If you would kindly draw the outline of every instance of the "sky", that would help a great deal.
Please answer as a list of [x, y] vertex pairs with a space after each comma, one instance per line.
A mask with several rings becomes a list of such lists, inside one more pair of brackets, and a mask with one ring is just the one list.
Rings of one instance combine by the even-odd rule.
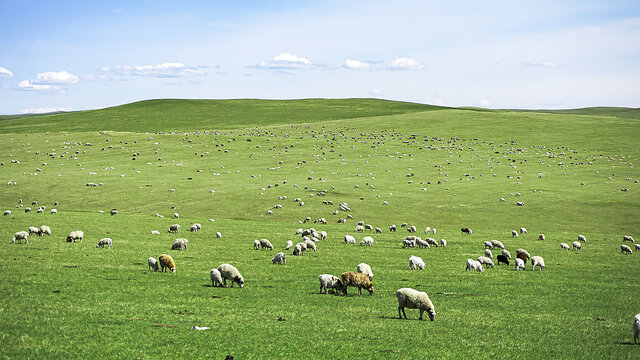
[[609, 0], [463, 1], [294, 0], [266, 1], [164, 1], [160, 0], [100, 1], [60, 1], [0, 0], [0, 114], [34, 113], [93, 109], [158, 98], [220, 99], [237, 98], [288, 99], [311, 98], [378, 98], [450, 106], [471, 106], [493, 108], [552, 109], [604, 106], [640, 107], [640, 0], [628, 1]]

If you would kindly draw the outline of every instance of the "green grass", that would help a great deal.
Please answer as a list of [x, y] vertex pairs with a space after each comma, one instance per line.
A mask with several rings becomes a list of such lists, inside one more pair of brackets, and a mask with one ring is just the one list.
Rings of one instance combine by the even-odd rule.
[[[638, 358], [640, 347], [630, 346], [632, 317], [638, 313], [638, 254], [620, 255], [622, 234], [639, 238], [640, 207], [637, 139], [640, 133], [635, 119], [604, 112], [592, 115], [431, 108], [416, 104], [354, 100], [258, 101], [149, 101], [110, 109], [0, 121], [0, 209], [11, 209], [14, 215], [0, 217], [0, 288], [0, 341], [4, 358], [223, 358], [228, 354], [240, 359], [289, 358], [524, 358]], [[463, 271], [466, 260], [483, 254], [483, 240], [500, 239], [513, 255], [518, 247], [544, 257], [547, 267], [541, 272], [519, 272], [502, 265], [478, 275]], [[343, 296], [319, 295], [318, 274], [353, 271], [361, 261], [373, 267], [375, 294]], [[318, 243], [318, 252], [295, 258], [288, 251], [286, 266], [272, 265], [270, 260], [301, 226], [328, 231], [329, 239]], [[417, 320], [418, 311], [406, 309], [409, 320], [398, 320], [396, 289], [409, 286], [428, 293], [438, 312], [434, 322]], [[416, 225], [422, 238], [425, 226], [437, 227], [436, 239], [447, 238], [448, 248], [401, 249], [406, 230], [387, 232], [390, 223]], [[211, 288], [208, 270], [226, 262], [233, 264], [244, 274], [246, 288]], [[343, 235], [352, 233], [358, 219], [383, 229], [370, 248], [343, 244]], [[13, 232], [44, 224], [51, 226], [53, 237], [30, 237], [30, 245], [9, 244]], [[177, 274], [147, 272], [146, 258], [171, 253], [177, 265]], [[173, 222], [183, 225], [180, 236], [189, 239], [189, 251], [168, 250], [176, 236], [165, 231]], [[354, 219], [338, 225], [334, 212], [339, 202], [348, 202]], [[589, 239], [580, 252], [562, 252], [559, 243], [575, 241], [580, 233]], [[409, 271], [408, 256], [420, 255], [428, 265], [425, 271]], [[269, 238], [275, 247], [273, 252], [252, 250], [253, 239]], [[64, 237], [72, 230], [84, 230], [84, 243], [66, 243]], [[113, 238], [114, 249], [96, 249], [95, 244], [103, 237]], [[329, 219], [329, 225], [297, 223], [307, 217]], [[58, 215], [34, 213], [39, 205], [58, 208]], [[530, 233], [512, 240], [510, 232], [524, 226]], [[185, 231], [196, 221], [204, 226], [200, 234]], [[462, 225], [475, 230], [470, 237], [459, 233]], [[207, 331], [189, 330], [193, 325], [212, 327]], [[15, 207], [20, 198], [31, 213]], [[293, 201], [298, 196], [306, 203], [302, 208]], [[117, 216], [107, 215], [111, 207], [120, 210]], [[547, 241], [536, 241], [538, 233], [545, 233]], [[104, 184], [87, 188], [87, 182]]]

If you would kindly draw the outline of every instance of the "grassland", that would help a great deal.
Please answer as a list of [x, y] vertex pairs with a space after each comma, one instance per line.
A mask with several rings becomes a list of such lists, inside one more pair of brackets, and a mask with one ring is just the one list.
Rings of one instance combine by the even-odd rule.
[[[391, 359], [436, 358], [639, 358], [640, 346], [630, 346], [632, 316], [640, 312], [638, 279], [640, 275], [639, 254], [620, 255], [623, 234], [640, 239], [640, 171], [634, 165], [640, 154], [635, 142], [640, 136], [639, 119], [604, 109], [586, 115], [512, 111], [480, 111], [371, 100], [265, 101], [152, 101], [93, 111], [0, 120], [0, 209], [12, 209], [13, 215], [0, 217], [0, 290], [0, 340], [3, 358], [222, 358], [231, 354], [237, 359], [292, 358], [368, 358]], [[497, 266], [478, 275], [463, 271], [466, 259], [483, 255], [483, 240], [500, 239], [513, 254], [518, 247], [545, 258], [547, 267], [541, 272], [515, 272], [512, 266]], [[318, 274], [353, 271], [360, 261], [370, 264], [374, 272], [375, 295], [319, 295]], [[272, 265], [270, 259], [301, 226], [328, 231], [328, 239], [318, 243], [318, 252], [295, 258], [288, 251], [286, 266]], [[434, 322], [417, 320], [417, 310], [406, 310], [410, 320], [397, 320], [396, 289], [409, 286], [428, 293], [438, 312]], [[394, 234], [387, 231], [389, 224], [417, 225], [421, 237], [425, 226], [437, 227], [437, 239], [447, 238], [447, 248], [403, 249], [404, 227]], [[234, 264], [245, 276], [246, 288], [212, 288], [208, 271], [224, 262]], [[372, 248], [345, 244], [342, 236], [352, 233], [358, 219], [383, 229]], [[44, 224], [52, 226], [52, 237], [31, 237], [29, 246], [9, 243], [13, 232]], [[169, 253], [177, 263], [177, 274], [147, 272], [146, 257]], [[168, 250], [176, 236], [165, 231], [171, 223], [179, 223], [191, 247], [185, 252]], [[588, 238], [581, 251], [562, 252], [559, 243], [575, 241], [579, 233]], [[273, 252], [252, 250], [253, 239], [268, 238], [276, 246]], [[424, 271], [409, 271], [408, 256], [421, 256], [428, 266]], [[66, 243], [64, 237], [72, 230], [85, 231], [83, 243]], [[113, 238], [114, 249], [97, 249], [95, 245], [103, 237]], [[297, 223], [307, 217], [328, 219], [329, 225]], [[353, 211], [332, 215], [339, 202], [347, 202]], [[511, 229], [526, 227], [530, 234], [511, 239]], [[204, 225], [201, 233], [185, 232], [194, 221]], [[473, 228], [473, 236], [461, 235], [460, 226]], [[340, 225], [336, 220], [349, 214], [355, 218]], [[190, 330], [191, 326], [209, 326], [209, 331]], [[535, 240], [540, 232], [546, 234], [546, 241]], [[34, 213], [45, 204], [45, 214]], [[47, 214], [55, 206], [59, 215]], [[87, 187], [90, 181], [104, 186]], [[107, 213], [117, 207], [116, 217]]]

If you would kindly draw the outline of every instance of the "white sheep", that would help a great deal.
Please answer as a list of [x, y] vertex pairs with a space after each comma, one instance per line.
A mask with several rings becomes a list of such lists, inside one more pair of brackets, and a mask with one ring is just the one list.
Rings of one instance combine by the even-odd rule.
[[320, 235], [320, 239], [325, 240], [326, 240], [327, 236], [327, 232], [325, 231], [320, 231], [319, 234]]
[[112, 248], [112, 239], [108, 238], [104, 238], [99, 241], [99, 242], [96, 246], [97, 248], [100, 247], [104, 248], [105, 244], [108, 248]]
[[221, 232], [216, 232], [216, 238], [222, 238], [222, 236]]
[[155, 230], [151, 230], [151, 234], [154, 235], [159, 235], [160, 233], [159, 231]]
[[117, 209], [114, 209], [110, 210], [110, 215], [117, 215], [118, 213]]
[[561, 243], [560, 245], [562, 250], [567, 250], [568, 252], [569, 248], [569, 245], [566, 243]]
[[32, 235], [32, 234], [39, 235], [40, 233], [40, 228], [32, 226], [31, 225], [28, 229], [29, 234]]
[[411, 270], [419, 269], [421, 270], [425, 268], [426, 266], [422, 258], [415, 256], [411, 255], [409, 259], [409, 265]]
[[[288, 240], [286, 243], [285, 250], [290, 250], [293, 245], [293, 244], [292, 240]], [[258, 241], [258, 245], [259, 247], [259, 243]], [[255, 247], [255, 242], [254, 245]]]
[[394, 224], [393, 224], [389, 226], [389, 231], [394, 232], [397, 230], [397, 226]]
[[[343, 291], [343, 285], [341, 279], [332, 275], [328, 274], [319, 275], [320, 289], [320, 293], [329, 294], [328, 290], [334, 289], [339, 291]], [[336, 290], [336, 294], [338, 293]]]
[[222, 276], [220, 271], [218, 269], [214, 268], [210, 270], [210, 276], [212, 283], [212, 287], [216, 287], [217, 286], [221, 287], [223, 282]]
[[505, 248], [505, 247], [501, 241], [497, 240], [491, 240], [491, 243], [494, 248], [498, 248], [504, 250]]
[[428, 226], [426, 226], [425, 230], [425, 234], [429, 234], [431, 232], [431, 228]]
[[447, 241], [445, 239], [441, 239], [440, 242], [440, 243], [443, 248], [447, 246]]
[[485, 256], [491, 259], [493, 259], [493, 256], [491, 250], [487, 249], [485, 249], [484, 252]]
[[272, 259], [272, 263], [275, 264], [277, 263], [281, 265], [286, 263], [286, 255], [282, 252], [278, 252]]
[[149, 257], [148, 260], [149, 271], [151, 271], [153, 268], [154, 273], [156, 271], [158, 271], [158, 260], [153, 257]]
[[622, 253], [632, 254], [632, 251], [630, 247], [626, 245], [622, 245], [620, 246], [621, 250], [621, 254]]
[[538, 266], [541, 272], [543, 270], [545, 266], [544, 259], [540, 256], [533, 256], [531, 259], [532, 267], [532, 271], [534, 271], [536, 266]]
[[374, 240], [373, 238], [369, 236], [365, 236], [362, 240], [360, 244], [362, 246], [372, 246], [374, 242]]
[[356, 228], [355, 226], [354, 232], [364, 232], [365, 229], [363, 225], [356, 225]]
[[538, 240], [542, 240], [544, 241], [546, 239], [545, 234], [541, 233], [538, 238]]
[[372, 280], [373, 278], [373, 274], [371, 268], [368, 264], [364, 263], [361, 263], [357, 265], [357, 272], [360, 273], [366, 274], [369, 278], [369, 280]]
[[640, 332], [640, 314], [637, 314], [634, 318], [633, 328], [634, 344], [637, 344], [638, 339]]
[[375, 230], [376, 233], [380, 233], [380, 234], [382, 233], [382, 229], [378, 227], [376, 227]]
[[255, 241], [254, 239], [253, 245], [255, 250], [259, 250], [260, 248], [260, 240], [256, 239]]
[[25, 244], [28, 244], [28, 241], [29, 233], [25, 231], [17, 231], [12, 238], [12, 243], [21, 243], [23, 239], [25, 242]]
[[227, 288], [226, 280], [232, 280], [231, 286], [232, 288], [234, 283], [237, 283], [242, 289], [244, 285], [244, 280], [242, 276], [238, 270], [233, 266], [229, 264], [222, 264], [218, 267], [218, 271], [221, 273], [223, 286]]
[[503, 255], [509, 259], [511, 259], [512, 258], [510, 252], [507, 250], [502, 250], [502, 255]]
[[415, 233], [417, 230], [416, 226], [413, 226], [413, 225], [407, 229], [410, 232]]
[[493, 249], [493, 244], [489, 241], [484, 241], [484, 245], [485, 249]]
[[522, 227], [520, 229], [520, 234], [528, 234], [528, 232], [526, 228]]
[[399, 317], [400, 319], [403, 315], [406, 320], [405, 306], [407, 308], [420, 310], [420, 315], [419, 319], [422, 320], [424, 311], [427, 311], [430, 320], [434, 321], [436, 315], [434, 306], [426, 293], [409, 288], [402, 288], [397, 290], [396, 294], [398, 301], [398, 306]]
[[635, 243], [635, 241], [633, 237], [629, 235], [625, 235], [624, 237], [623, 235], [623, 242], [628, 241], [632, 243]]
[[183, 238], [178, 238], [172, 243], [171, 250], [187, 250], [188, 248], [188, 240]]
[[524, 260], [520, 259], [521, 258], [516, 258], [515, 261], [515, 270], [525, 270], [525, 265]]
[[635, 249], [636, 251], [640, 250], [640, 244], [635, 244]]
[[296, 244], [294, 248], [293, 255], [295, 256], [299, 256], [304, 255], [304, 251], [300, 245], [301, 244]]
[[179, 233], [180, 229], [180, 225], [178, 224], [171, 224], [168, 230], [169, 233]]
[[52, 234], [51, 231], [50, 227], [46, 225], [42, 225], [41, 227], [40, 225], [40, 230], [39, 235], [44, 236], [42, 235], [46, 235], [50, 236]]
[[581, 243], [577, 241], [576, 241], [572, 242], [573, 251], [574, 250], [580, 250], [581, 248]]
[[177, 212], [175, 213], [174, 214], [174, 218], [177, 218], [175, 219], [179, 218], [179, 214]]
[[467, 258], [465, 271], [469, 270], [479, 272], [484, 272], [485, 270], [481, 263], [475, 260], [471, 259], [468, 259]]
[[260, 245], [263, 250], [266, 249], [273, 250], [273, 246], [271, 242], [267, 239], [261, 239], [260, 241]]
[[586, 237], [584, 235], [580, 234], [579, 236], [578, 234], [578, 241], [583, 242], [587, 243], [586, 242]]
[[197, 232], [199, 230], [197, 226], [195, 225], [191, 225], [190, 230], [192, 232]]
[[12, 214], [11, 210], [6, 210], [3, 215], [6, 216], [11, 216]]
[[426, 238], [425, 239], [425, 240], [427, 243], [436, 247], [438, 247], [438, 243], [435, 239], [428, 237]]
[[403, 248], [411, 247], [415, 247], [416, 245], [416, 240], [410, 239], [409, 240], [408, 238], [403, 240]]
[[430, 249], [430, 246], [428, 242], [418, 237], [416, 237], [415, 241], [417, 244], [419, 248], [425, 248], [425, 247]]
[[517, 238], [518, 236], [518, 232], [516, 230], [512, 230], [512, 237]]
[[311, 240], [305, 240], [304, 242], [307, 247], [307, 249], [312, 249], [315, 253], [317, 249], [315, 242]]
[[83, 239], [84, 233], [81, 231], [73, 231], [66, 237], [67, 242], [77, 242], [79, 241], [81, 243]]
[[485, 265], [489, 266], [493, 268], [495, 266], [493, 261], [489, 258], [485, 256], [481, 256], [477, 258], [477, 261], [484, 265]]

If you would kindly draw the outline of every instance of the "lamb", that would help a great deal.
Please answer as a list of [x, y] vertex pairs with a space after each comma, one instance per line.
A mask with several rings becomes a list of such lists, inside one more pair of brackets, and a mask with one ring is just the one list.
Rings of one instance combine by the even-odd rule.
[[487, 249], [485, 249], [484, 252], [486, 257], [493, 259], [493, 256], [491, 250]]
[[497, 255], [497, 262], [499, 266], [502, 263], [509, 265], [509, 261], [507, 257], [504, 255]]
[[254, 240], [253, 245], [255, 250], [259, 250], [260, 248], [260, 240], [256, 240], [258, 239]]
[[492, 244], [494, 248], [498, 248], [504, 250], [505, 248], [502, 242], [498, 240], [491, 240], [491, 244]]
[[343, 292], [343, 283], [339, 278], [329, 274], [323, 274], [319, 276], [320, 288], [320, 293], [329, 294], [328, 290], [333, 290], [333, 289], [337, 290], [335, 293], [338, 294], [338, 291]]
[[320, 235], [320, 239], [325, 240], [326, 240], [327, 236], [327, 232], [325, 231], [320, 231], [319, 234]]
[[260, 245], [263, 251], [265, 249], [273, 250], [273, 246], [271, 243], [268, 239], [261, 239], [260, 241]]
[[640, 332], [640, 314], [637, 314], [634, 318], [633, 328], [634, 344], [637, 344], [637, 342]]
[[104, 248], [105, 244], [108, 248], [112, 248], [112, 239], [108, 238], [104, 238], [99, 241], [99, 242], [96, 246], [97, 248], [100, 247]]
[[223, 281], [222, 276], [219, 270], [215, 268], [214, 268], [210, 270], [210, 276], [212, 283], [212, 287], [216, 287], [217, 286], [221, 287]]
[[516, 230], [512, 230], [512, 237], [517, 238], [518, 236], [518, 232]]
[[583, 242], [587, 243], [586, 242], [586, 237], [584, 235], [580, 234], [579, 236], [578, 234], [578, 241]]
[[526, 228], [522, 227], [520, 229], [520, 234], [528, 234], [528, 232]]
[[447, 246], [447, 241], [445, 239], [441, 239], [440, 242], [440, 243], [443, 248]]
[[472, 234], [472, 230], [470, 228], [464, 227], [462, 229], [461, 227], [461, 232], [465, 234], [471, 235]]
[[484, 272], [485, 270], [481, 263], [478, 261], [471, 259], [467, 259], [465, 271], [469, 270], [479, 272]]
[[359, 296], [361, 294], [362, 287], [363, 288], [369, 291], [370, 295], [373, 295], [374, 289], [373, 285], [371, 281], [367, 275], [361, 273], [355, 272], [345, 272], [341, 274], [343, 286], [343, 291], [346, 296], [348, 286], [358, 287]]
[[187, 250], [188, 248], [188, 240], [183, 238], [178, 238], [172, 243], [171, 250]]
[[23, 239], [25, 242], [25, 244], [28, 244], [28, 241], [29, 233], [25, 231], [19, 231], [15, 233], [12, 239], [12, 243], [21, 243]]
[[51, 231], [50, 227], [46, 225], [42, 225], [41, 227], [40, 225], [40, 231], [39, 233], [41, 236], [46, 235], [50, 236], [51, 235]]
[[525, 270], [525, 264], [524, 260], [520, 259], [521, 258], [516, 258], [515, 261], [515, 269], [516, 271], [521, 270]]
[[148, 260], [149, 271], [151, 271], [153, 268], [154, 273], [156, 271], [158, 271], [158, 261], [153, 257], [149, 257]]
[[374, 242], [374, 240], [373, 238], [369, 236], [365, 236], [361, 242], [360, 245], [363, 246], [372, 246]]
[[581, 248], [581, 243], [577, 241], [576, 241], [572, 242], [573, 251], [574, 250], [580, 250]]
[[222, 282], [225, 288], [226, 286], [226, 280], [232, 280], [231, 286], [232, 288], [234, 283], [237, 283], [242, 289], [244, 285], [244, 280], [242, 276], [238, 270], [233, 266], [229, 264], [221, 264], [218, 269], [222, 276]]
[[407, 318], [404, 308], [417, 309], [421, 310], [419, 319], [422, 320], [424, 311], [427, 311], [430, 320], [434, 321], [436, 315], [434, 306], [426, 293], [409, 288], [402, 288], [397, 290], [396, 294], [398, 301], [398, 306], [399, 318], [402, 318], [402, 314], [406, 320]]
[[178, 224], [171, 224], [168, 230], [169, 233], [179, 233], [180, 229], [180, 225]]
[[166, 269], [169, 269], [170, 272], [176, 272], [176, 267], [174, 262], [171, 256], [166, 254], [163, 254], [159, 256], [159, 260], [162, 272], [166, 272]]
[[438, 247], [438, 244], [436, 240], [432, 238], [427, 237], [426, 239], [425, 237], [425, 241], [431, 245], [436, 246], [434, 247]]
[[626, 245], [622, 245], [620, 246], [621, 250], [621, 253], [632, 254], [632, 251], [630, 247]]
[[561, 243], [560, 245], [562, 250], [567, 250], [568, 252], [569, 248], [569, 245], [565, 243]]
[[544, 259], [540, 256], [533, 256], [531, 259], [532, 267], [532, 271], [534, 271], [536, 266], [539, 266], [540, 271], [542, 271], [543, 270], [545, 266]]
[[511, 259], [512, 258], [510, 252], [506, 250], [502, 250], [502, 255], [508, 258], [509, 259]]
[[[289, 239], [286, 243], [285, 250], [290, 250], [293, 246], [293, 242], [290, 240]], [[254, 248], [255, 246], [255, 241], [254, 243]], [[259, 247], [259, 243], [258, 241], [258, 245]]]
[[623, 235], [623, 242], [626, 241], [628, 241], [632, 243], [635, 243], [635, 241], [633, 237], [629, 235], [625, 235], [624, 237]]
[[635, 244], [635, 249], [636, 251], [640, 250], [640, 244]]
[[429, 234], [431, 232], [431, 228], [428, 226], [426, 226], [425, 230], [425, 234]]
[[484, 241], [484, 245], [485, 249], [493, 249], [493, 245], [492, 243], [488, 241]]
[[409, 259], [409, 265], [411, 270], [417, 269], [416, 268], [421, 270], [425, 268], [426, 266], [422, 258], [415, 256], [412, 255]]
[[66, 237], [67, 242], [78, 242], [78, 239], [81, 244], [84, 235], [82, 231], [73, 231]]
[[477, 261], [484, 265], [485, 265], [489, 266], [493, 268], [495, 266], [493, 262], [490, 258], [483, 256], [481, 256], [477, 258]]
[[282, 252], [278, 252], [272, 259], [272, 263], [275, 264], [277, 263], [281, 265], [286, 263], [286, 255]]
[[368, 264], [364, 263], [361, 263], [357, 265], [357, 269], [355, 270], [359, 273], [362, 273], [367, 275], [369, 277], [369, 281], [373, 279], [373, 274], [371, 268]]
[[542, 233], [541, 233], [538, 238], [538, 240], [543, 240], [543, 242], [546, 238], [544, 234]]

